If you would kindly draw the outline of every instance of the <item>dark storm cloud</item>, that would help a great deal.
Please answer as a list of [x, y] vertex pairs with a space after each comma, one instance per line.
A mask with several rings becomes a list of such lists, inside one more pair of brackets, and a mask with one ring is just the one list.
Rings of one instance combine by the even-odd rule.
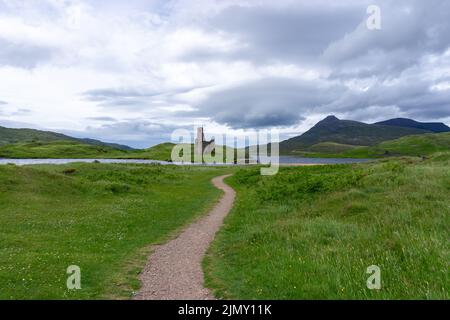
[[303, 119], [313, 108], [330, 103], [345, 89], [341, 86], [331, 85], [317, 81], [311, 82], [280, 78], [270, 78], [235, 86], [213, 93], [197, 106], [199, 110], [194, 113], [200, 116], [208, 116], [219, 123], [226, 124], [233, 128], [253, 128], [294, 125]]

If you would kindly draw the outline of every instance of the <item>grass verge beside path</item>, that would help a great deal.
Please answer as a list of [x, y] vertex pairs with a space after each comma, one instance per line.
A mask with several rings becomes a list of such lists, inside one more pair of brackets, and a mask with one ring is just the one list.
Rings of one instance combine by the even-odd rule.
[[[449, 299], [450, 285], [448, 264], [450, 256], [448, 237], [450, 221], [450, 153], [435, 154], [431, 159], [411, 158], [391, 159], [369, 164], [304, 167], [282, 167], [278, 175], [271, 177], [262, 177], [256, 169], [242, 169], [227, 181], [237, 190], [237, 204], [225, 221], [225, 225], [219, 233], [204, 262], [207, 286], [213, 289], [217, 297], [240, 299]], [[374, 264], [381, 268], [382, 290], [368, 290], [366, 268]]]
[[[21, 167], [10, 165], [0, 167], [0, 299], [75, 299], [126, 298], [139, 288], [138, 275], [146, 261], [150, 245], [164, 241], [183, 227], [208, 210], [221, 194], [210, 182], [213, 177], [230, 172], [231, 168], [207, 167], [185, 167], [150, 165], [71, 164], [62, 166], [48, 165]], [[81, 269], [81, 290], [68, 291], [66, 287], [68, 265], [78, 265]]]

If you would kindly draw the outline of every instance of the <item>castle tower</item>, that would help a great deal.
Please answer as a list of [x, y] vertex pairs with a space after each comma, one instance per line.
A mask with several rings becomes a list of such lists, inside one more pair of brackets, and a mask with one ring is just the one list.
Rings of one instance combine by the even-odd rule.
[[198, 127], [197, 130], [197, 137], [195, 141], [195, 156], [199, 158], [197, 159], [202, 159], [203, 152], [203, 148], [204, 136], [203, 127]]
[[197, 137], [195, 140], [194, 152], [195, 162], [203, 162], [203, 153], [205, 152], [209, 154], [210, 153], [215, 149], [215, 139], [213, 138], [209, 141], [205, 141], [204, 131], [203, 127], [198, 127], [197, 130]]

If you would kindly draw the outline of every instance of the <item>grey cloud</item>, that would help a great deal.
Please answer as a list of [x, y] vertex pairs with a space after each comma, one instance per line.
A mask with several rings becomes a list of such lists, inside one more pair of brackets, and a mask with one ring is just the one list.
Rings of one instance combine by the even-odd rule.
[[97, 89], [88, 91], [83, 93], [83, 96], [88, 100], [96, 102], [103, 106], [135, 106], [144, 105], [148, 103], [150, 98], [161, 94], [160, 92], [131, 88], [107, 88], [105, 89]]
[[66, 132], [74, 136], [82, 138], [87, 136], [105, 141], [123, 144], [138, 148], [146, 148], [165, 141], [165, 142], [170, 141], [171, 134], [175, 129], [182, 128], [182, 126], [170, 125], [160, 123], [154, 120], [150, 120], [134, 119], [135, 120], [121, 121], [113, 123], [104, 124], [98, 127], [88, 126], [84, 131]]
[[406, 79], [395, 84], [376, 83], [366, 91], [345, 90], [340, 97], [329, 104], [321, 106], [317, 110], [323, 113], [327, 113], [332, 112], [345, 114], [352, 118], [363, 120], [373, 119], [375, 115], [375, 110], [381, 116], [386, 117], [399, 115], [426, 120], [437, 120], [450, 116], [450, 91], [431, 91], [428, 82], [416, 78], [409, 81]]
[[253, 128], [294, 125], [303, 119], [314, 108], [329, 103], [338, 97], [344, 88], [342, 86], [329, 84], [317, 81], [306, 82], [283, 78], [269, 78], [236, 86], [212, 93], [209, 97], [197, 106], [199, 110], [194, 113], [199, 116], [207, 116], [220, 123], [228, 125], [233, 128]]
[[[305, 6], [299, 5], [278, 9], [259, 6], [229, 7], [211, 18], [203, 27], [210, 31], [228, 35], [241, 44], [236, 51], [224, 53], [214, 48], [196, 48], [186, 54], [182, 59], [199, 62], [205, 60], [248, 60], [257, 65], [267, 65], [274, 61], [289, 64], [325, 67], [330, 70], [330, 76], [321, 80], [322, 86], [317, 87], [276, 79], [268, 79], [232, 87], [213, 93], [198, 105], [198, 115], [210, 117], [217, 122], [236, 128], [275, 126], [289, 126], [301, 121], [303, 116], [314, 113], [342, 113], [363, 120], [376, 117], [378, 113], [385, 112], [386, 117], [399, 115], [434, 120], [450, 116], [449, 91], [430, 91], [430, 87], [443, 79], [425, 77], [440, 63], [443, 70], [450, 64], [442, 57], [434, 63], [423, 64], [429, 54], [440, 55], [450, 48], [450, 21], [447, 16], [450, 11], [450, 2], [445, 0], [412, 1], [400, 0], [395, 2], [380, 0], [368, 2], [349, 2], [340, 6]], [[368, 3], [381, 6], [382, 30], [372, 31], [367, 29], [365, 24], [368, 16], [366, 10]], [[374, 84], [366, 91], [359, 91], [335, 84], [374, 78]], [[393, 80], [393, 84], [386, 84], [384, 80]]]
[[28, 69], [31, 69], [43, 63], [50, 61], [54, 54], [55, 49], [30, 43], [17, 43], [6, 40], [0, 38], [0, 66], [10, 66]]
[[91, 120], [103, 122], [115, 122], [118, 120], [112, 117], [102, 116], [98, 116], [100, 117], [88, 117], [85, 119]]
[[[0, 114], [5, 115], [10, 117], [13, 116], [18, 116], [26, 114], [32, 113], [32, 110], [25, 108], [15, 108], [17, 109], [5, 111], [0, 109]], [[0, 105], [5, 105], [8, 103], [1, 101], [0, 100]]]
[[[383, 117], [406, 116], [426, 120], [437, 120], [450, 116], [450, 90], [433, 91], [429, 88], [448, 79], [450, 56], [441, 56], [450, 46], [450, 0], [399, 0], [395, 1], [375, 0], [371, 1], [342, 1], [338, 3], [312, 2], [306, 5], [299, 1], [278, 6], [249, 3], [245, 6], [233, 6], [212, 12], [205, 21], [193, 20], [186, 25], [186, 21], [167, 22], [167, 31], [192, 27], [202, 29], [207, 33], [217, 34], [238, 44], [234, 51], [228, 52], [209, 46], [193, 48], [177, 59], [161, 57], [161, 63], [192, 62], [196, 70], [211, 70], [204, 64], [214, 60], [229, 62], [245, 60], [258, 73], [266, 67], [286, 65], [331, 73], [318, 80], [308, 82], [282, 78], [269, 78], [239, 84], [237, 79], [223, 70], [228, 83], [216, 83], [218, 89], [205, 91], [205, 99], [196, 104], [183, 94], [199, 88], [186, 88], [155, 90], [159, 83], [149, 83], [149, 88], [120, 87], [116, 88], [99, 88], [82, 93], [83, 98], [105, 108], [114, 108], [134, 111], [142, 108], [189, 104], [199, 109], [194, 112], [181, 112], [175, 116], [186, 117], [205, 117], [234, 128], [245, 128], [295, 125], [309, 115], [334, 113], [361, 120]], [[164, 136], [172, 127], [159, 125], [154, 121], [135, 120], [119, 121], [110, 117], [94, 117], [88, 119], [98, 121], [101, 127], [89, 127], [87, 132], [100, 139], [114, 138], [116, 142], [137, 141], [143, 144], [153, 135]], [[0, 67], [6, 65], [24, 68], [33, 68], [49, 61], [59, 52], [38, 43], [18, 43], [0, 38]], [[370, 31], [365, 26], [367, 4], [379, 4], [382, 10], [382, 31]], [[347, 81], [373, 80], [365, 92], [345, 87]], [[107, 52], [87, 67], [96, 69], [103, 64], [113, 66], [116, 62]], [[111, 3], [105, 0], [103, 6], [112, 10]], [[165, 79], [161, 71], [161, 83], [168, 83], [171, 79]], [[9, 11], [20, 12], [19, 8], [9, 6]], [[197, 73], [192, 78], [194, 82], [202, 76]]]
[[360, 5], [352, 6], [320, 6], [318, 7], [297, 5], [299, 6], [278, 9], [261, 6], [248, 7], [244, 6], [233, 6], [221, 11], [210, 19], [204, 27], [211, 30], [227, 34], [243, 45], [236, 52], [225, 53], [211, 49], [197, 48], [187, 53], [184, 58], [188, 60], [221, 59], [251, 60], [255, 62], [270, 61], [311, 62], [326, 49], [329, 43], [344, 36], [347, 32], [351, 32], [361, 21], [364, 17], [366, 7]]
[[146, 91], [142, 90], [140, 91], [136, 89], [118, 89], [108, 88], [106, 89], [97, 89], [88, 91], [84, 93], [90, 100], [95, 101], [102, 101], [114, 98], [129, 98], [144, 97], [153, 96], [160, 93], [151, 91], [146, 90]]
[[[235, 6], [227, 8], [211, 18], [203, 28], [217, 32], [221, 32], [237, 40], [241, 46], [235, 51], [225, 53], [211, 48], [196, 48], [185, 54], [184, 59], [196, 61], [202, 61], [206, 59], [225, 60], [249, 60], [257, 64], [274, 61], [312, 65], [326, 65], [331, 68], [333, 76], [362, 77], [377, 75], [388, 77], [396, 74], [416, 63], [426, 54], [443, 52], [450, 46], [450, 21], [446, 15], [450, 10], [450, 2], [443, 0], [420, 1], [416, 0], [400, 0], [395, 2], [382, 0], [371, 3], [365, 2], [323, 6], [299, 5], [278, 9], [260, 6], [247, 7]], [[382, 30], [373, 31], [366, 28], [367, 15], [366, 10], [368, 4], [378, 4], [382, 9]]]
[[207, 88], [204, 86], [196, 86], [192, 87], [183, 87], [171, 90], [163, 91], [158, 91], [145, 88], [132, 87], [128, 88], [107, 88], [90, 90], [82, 93], [82, 96], [89, 101], [97, 102], [100, 106], [109, 107], [121, 107], [126, 109], [129, 108], [133, 109], [141, 107], [146, 107], [154, 105], [159, 105], [161, 102], [167, 105], [173, 104], [182, 101], [175, 97], [180, 94], [188, 93], [194, 90]]
[[359, 77], [370, 76], [393, 77], [399, 74], [404, 70], [419, 62], [424, 55], [432, 53], [443, 53], [450, 45], [450, 21], [446, 15], [450, 10], [450, 2], [443, 0], [420, 1], [416, 0], [402, 1], [395, 2], [382, 0], [373, 2], [381, 7], [382, 30], [368, 30], [364, 22], [352, 31], [341, 38], [336, 39], [328, 46], [323, 55], [323, 60], [333, 68], [333, 74], [338, 76], [350, 76]]
[[18, 108], [17, 111], [19, 113], [23, 113], [21, 114], [26, 113], [31, 113], [32, 111], [32, 110], [25, 108]]
[[46, 130], [46, 129], [41, 127], [41, 126], [31, 123], [24, 122], [11, 120], [9, 119], [0, 119], [0, 126], [2, 126], [10, 128], [30, 128], [40, 130]]

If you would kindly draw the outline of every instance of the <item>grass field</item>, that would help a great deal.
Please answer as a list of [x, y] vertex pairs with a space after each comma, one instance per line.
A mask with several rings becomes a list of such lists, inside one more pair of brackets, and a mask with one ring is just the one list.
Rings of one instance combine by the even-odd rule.
[[440, 133], [438, 134], [430, 134], [407, 136], [399, 139], [383, 142], [378, 145], [368, 148], [356, 148], [345, 153], [346, 156], [369, 157], [401, 156], [426, 156], [438, 152], [446, 152], [450, 151], [450, 133]]
[[171, 156], [171, 151], [174, 145], [171, 143], [164, 143], [147, 149], [137, 150], [121, 150], [106, 146], [99, 146], [82, 143], [77, 141], [59, 140], [60, 141], [40, 142], [29, 142], [12, 144], [8, 145], [0, 146], [0, 157], [7, 158], [47, 158], [51, 159], [56, 158], [75, 158], [79, 159], [94, 158], [103, 158], [140, 159], [147, 159], [169, 161]]
[[[450, 153], [434, 155], [431, 159], [409, 158], [385, 160], [370, 164], [280, 168], [280, 173], [272, 177], [262, 177], [256, 169], [243, 169], [227, 180], [237, 191], [237, 203], [225, 222], [225, 226], [219, 233], [204, 263], [207, 276], [207, 286], [211, 287], [219, 297], [243, 299], [449, 299], [450, 286], [449, 269], [450, 253], [448, 240], [450, 220]], [[374, 264], [381, 268], [382, 290], [369, 290], [366, 286], [366, 268]]]
[[96, 146], [73, 141], [59, 140], [61, 141], [41, 142], [27, 142], [0, 146], [0, 157], [7, 158], [100, 158], [117, 157], [128, 152], [105, 146]]
[[[12, 165], [0, 166], [0, 299], [69, 299], [128, 298], [139, 286], [138, 275], [146, 261], [149, 245], [164, 241], [182, 227], [206, 211], [221, 193], [210, 183], [211, 178], [231, 170], [226, 168], [143, 165], [72, 164], [61, 166], [47, 165], [20, 167]], [[66, 290], [67, 270], [68, 265], [78, 265], [81, 269], [81, 290], [72, 291]]]
[[[151, 244], [163, 242], [208, 209], [221, 193], [210, 184], [211, 177], [237, 171], [228, 181], [237, 191], [237, 202], [204, 261], [207, 283], [218, 297], [256, 299], [448, 299], [450, 290], [448, 263], [450, 256], [448, 242], [450, 203], [450, 153], [440, 153], [428, 158], [397, 158], [368, 164], [307, 167], [282, 167], [279, 174], [271, 177], [261, 176], [258, 168], [183, 167], [152, 165], [74, 164], [58, 166], [48, 165], [20, 167], [12, 165], [0, 166], [0, 299], [76, 299], [129, 298], [139, 287], [138, 275], [145, 263]], [[366, 267], [378, 264], [382, 273], [382, 290], [369, 291], [366, 286]], [[66, 289], [66, 270], [69, 265], [80, 265], [82, 290], [70, 291]]]
[[289, 154], [305, 157], [328, 158], [379, 158], [405, 156], [427, 156], [437, 152], [446, 152], [450, 151], [450, 133], [446, 133], [424, 134], [407, 136], [394, 140], [386, 141], [370, 147], [364, 146], [354, 146], [330, 142], [321, 143], [314, 145], [307, 149], [295, 151]]
[[[77, 159], [144, 159], [166, 161], [171, 161], [172, 150], [176, 144], [170, 143], [165, 143], [159, 144], [147, 149], [121, 150], [107, 146], [101, 146], [83, 143], [78, 141], [64, 140], [56, 141], [44, 141], [24, 142], [0, 146], [0, 158], [16, 158], [20, 159], [27, 158], [54, 159], [68, 158]], [[234, 149], [224, 146], [216, 146], [217, 153], [216, 162], [224, 162], [227, 152], [237, 153]], [[194, 162], [194, 145], [184, 145], [191, 149], [191, 161]], [[205, 161], [209, 161], [214, 160], [205, 158]], [[236, 153], [233, 158], [236, 160]]]

